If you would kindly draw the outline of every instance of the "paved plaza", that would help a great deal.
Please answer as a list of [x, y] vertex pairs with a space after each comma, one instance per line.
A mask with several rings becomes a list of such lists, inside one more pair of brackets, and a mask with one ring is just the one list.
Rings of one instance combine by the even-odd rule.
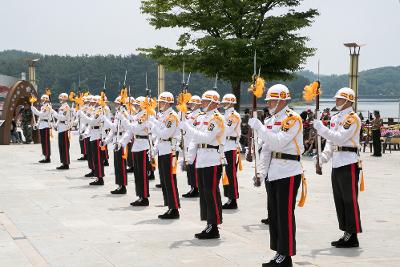
[[[41, 150], [40, 145], [20, 145], [0, 146], [0, 266], [219, 266], [259, 266], [275, 254], [269, 248], [268, 226], [261, 224], [259, 220], [266, 217], [266, 195], [264, 186], [255, 189], [252, 184], [253, 169], [251, 163], [244, 162], [244, 170], [239, 173], [239, 210], [223, 212], [223, 223], [220, 228], [221, 239], [206, 241], [194, 239], [194, 234], [205, 228], [205, 223], [200, 221], [198, 199], [181, 199], [181, 220], [161, 221], [156, 216], [164, 212], [161, 189], [154, 188], [158, 178], [150, 183], [150, 207], [133, 208], [128, 204], [136, 199], [134, 192], [133, 174], [129, 174], [128, 193], [119, 197], [108, 193], [115, 188], [112, 158], [106, 170], [105, 185], [96, 187], [87, 185], [92, 179], [82, 177], [88, 171], [86, 162], [74, 160], [80, 157], [77, 136], [71, 136], [71, 170], [63, 171], [54, 170], [59, 164], [57, 141], [52, 139], [52, 164], [39, 164]], [[323, 176], [315, 175], [312, 160], [303, 159], [303, 163], [308, 181], [308, 198], [304, 208], [296, 208], [297, 236], [297, 254], [294, 258], [294, 266], [400, 266], [400, 152], [394, 151], [379, 158], [371, 157], [369, 153], [363, 154], [366, 190], [359, 196], [363, 233], [359, 236], [360, 248], [350, 249], [338, 249], [330, 247], [330, 242], [342, 235], [338, 230], [330, 179], [330, 165], [324, 166]], [[178, 173], [179, 194], [185, 193], [189, 188], [186, 182], [186, 174]]]

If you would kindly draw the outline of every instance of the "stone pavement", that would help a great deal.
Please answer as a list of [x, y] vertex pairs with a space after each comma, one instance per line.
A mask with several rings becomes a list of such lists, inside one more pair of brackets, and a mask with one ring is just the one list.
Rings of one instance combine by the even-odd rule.
[[[22, 145], [0, 146], [0, 266], [194, 266], [259, 266], [274, 254], [269, 249], [269, 238], [268, 227], [259, 222], [266, 217], [266, 195], [264, 187], [254, 188], [251, 179], [253, 170], [250, 163], [244, 163], [244, 170], [239, 175], [239, 210], [224, 212], [223, 217], [224, 222], [220, 228], [221, 239], [208, 241], [195, 240], [194, 234], [204, 228], [205, 224], [199, 220], [198, 200], [181, 199], [181, 219], [176, 221], [161, 221], [156, 217], [163, 212], [161, 190], [154, 188], [155, 182], [150, 183], [150, 208], [133, 208], [128, 204], [135, 199], [133, 175], [129, 175], [128, 195], [114, 196], [108, 193], [115, 187], [112, 163], [106, 169], [105, 186], [97, 187], [87, 186], [91, 179], [82, 177], [87, 172], [86, 163], [75, 161], [80, 156], [77, 137], [73, 135], [71, 153], [71, 169], [66, 171], [54, 170], [59, 164], [57, 142], [52, 140], [52, 164], [42, 164], [36, 163], [41, 157], [40, 145]], [[311, 160], [303, 160], [308, 180], [308, 198], [304, 208], [296, 208], [297, 234], [297, 254], [294, 258], [294, 266], [400, 266], [400, 205], [400, 152], [393, 152], [380, 158], [372, 158], [369, 153], [363, 154], [364, 162], [366, 191], [359, 195], [363, 232], [359, 237], [361, 248], [351, 249], [335, 249], [330, 246], [330, 242], [342, 235], [338, 230], [330, 182], [330, 166], [324, 166], [324, 176], [315, 176]], [[186, 176], [178, 173], [179, 194], [187, 192]]]

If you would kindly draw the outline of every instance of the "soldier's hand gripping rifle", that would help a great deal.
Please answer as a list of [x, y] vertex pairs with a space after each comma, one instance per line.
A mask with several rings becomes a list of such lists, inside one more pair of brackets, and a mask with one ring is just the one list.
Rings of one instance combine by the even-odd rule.
[[[320, 110], [319, 112], [320, 93], [321, 95], [320, 88], [320, 81], [316, 81], [311, 84], [307, 86], [305, 86], [303, 94], [303, 97], [305, 101], [309, 102], [315, 99], [315, 107], [316, 105], [314, 119], [315, 120], [319, 119], [320, 115], [319, 116]], [[322, 157], [321, 146], [321, 136], [317, 134], [316, 133], [315, 142], [315, 146], [317, 151], [316, 164], [316, 173], [320, 175], [322, 175], [322, 160], [321, 155]]]
[[[257, 98], [262, 97], [264, 90], [265, 84], [264, 80], [260, 77], [261, 71], [261, 67], [257, 76], [257, 55], [255, 50], [253, 62], [253, 70], [252, 83], [248, 91], [252, 93], [252, 117], [258, 120], [257, 103]], [[254, 173], [255, 173], [253, 178], [255, 187], [261, 186], [261, 178], [258, 173], [257, 168], [257, 161], [259, 149], [258, 145], [258, 141], [257, 132], [254, 130], [249, 129], [248, 142], [248, 151], [246, 156], [246, 160], [250, 162], [254, 161]]]
[[[148, 86], [148, 76], [146, 72], [146, 97], [142, 107], [141, 108], [145, 110], [145, 113], [146, 123], [149, 117], [150, 116], [154, 116], [155, 114], [155, 109], [157, 105], [157, 103], [151, 96], [151, 90]], [[155, 159], [153, 141], [151, 132], [149, 132], [149, 138], [148, 136], [150, 150], [149, 148], [149, 156], [152, 166], [155, 166]]]
[[[192, 95], [188, 92], [188, 88], [190, 80], [191, 73], [190, 72], [186, 81], [185, 80], [185, 64], [183, 64], [183, 69], [181, 92], [178, 97], [177, 102], [178, 103], [177, 108], [180, 112], [181, 117], [180, 120], [181, 122], [185, 122], [186, 118], [186, 114], [188, 110], [187, 105], [187, 104], [190, 100]], [[185, 133], [182, 129], [181, 132], [181, 143], [180, 145], [182, 149], [182, 155], [183, 159], [182, 170], [185, 171], [187, 170], [187, 165], [186, 150], [185, 143], [184, 139]]]
[[[38, 128], [38, 126], [36, 120], [35, 114], [32, 114], [33, 124], [32, 128], [33, 130], [37, 130]], [[32, 93], [29, 99], [29, 101], [31, 105], [32, 107], [36, 101], [37, 103], [37, 99]]]

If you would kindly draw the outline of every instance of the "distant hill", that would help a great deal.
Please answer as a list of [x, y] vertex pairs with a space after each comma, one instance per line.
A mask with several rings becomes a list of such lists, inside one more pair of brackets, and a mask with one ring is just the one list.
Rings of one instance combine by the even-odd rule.
[[[149, 87], [153, 89], [155, 95], [157, 88], [157, 66], [155, 62], [140, 55], [118, 56], [111, 55], [103, 56], [90, 56], [86, 55], [78, 56], [43, 55], [35, 53], [13, 50], [0, 51], [0, 74], [20, 77], [21, 72], [27, 72], [27, 59], [40, 58], [37, 69], [37, 83], [41, 94], [45, 87], [51, 87], [54, 95], [64, 92], [69, 92], [72, 88], [77, 92], [79, 76], [81, 80], [81, 88], [85, 90], [89, 89], [93, 93], [98, 93], [103, 87], [104, 75], [107, 75], [107, 94], [110, 99], [116, 97], [123, 82], [125, 70], [128, 69], [127, 84], [131, 85], [132, 95], [136, 96], [145, 94], [145, 76], [148, 72]], [[400, 67], [386, 67], [360, 72], [360, 96], [380, 97], [391, 97], [400, 95]], [[316, 79], [316, 75], [309, 71], [301, 71], [295, 74], [295, 80], [283, 82], [291, 89], [294, 100], [299, 100], [305, 85]], [[337, 89], [348, 84], [347, 75], [321, 76], [321, 79], [325, 97], [332, 96]], [[201, 74], [194, 73], [191, 77], [190, 86], [190, 91], [195, 94], [200, 94], [206, 89], [213, 88], [214, 80]], [[166, 71], [166, 89], [174, 93], [175, 95], [179, 93], [182, 78], [181, 73]], [[220, 80], [217, 87], [221, 95], [230, 91], [230, 84]], [[250, 99], [246, 84], [242, 84], [242, 103], [249, 103]], [[283, 81], [267, 81], [267, 86]]]

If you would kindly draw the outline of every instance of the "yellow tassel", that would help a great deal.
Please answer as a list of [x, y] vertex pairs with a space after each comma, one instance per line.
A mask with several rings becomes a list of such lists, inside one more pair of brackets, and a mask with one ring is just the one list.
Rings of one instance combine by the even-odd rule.
[[242, 161], [241, 158], [240, 151], [237, 152], [238, 156], [238, 167], [239, 171], [242, 171], [243, 169]]
[[124, 150], [124, 152], [122, 156], [122, 157], [125, 161], [127, 159], [128, 151], [128, 146], [126, 146]]
[[360, 192], [363, 192], [365, 189], [364, 181], [364, 177], [363, 170], [361, 170], [361, 177], [360, 188]]
[[307, 183], [303, 173], [301, 176], [302, 184], [301, 198], [300, 199], [298, 205], [299, 207], [303, 207], [305, 203], [307, 195]]
[[229, 181], [226, 173], [225, 170], [224, 170], [222, 182], [223, 186], [228, 185], [229, 185]]
[[155, 170], [157, 166], [156, 158], [155, 160], [154, 157], [151, 161], [151, 163], [153, 170]]
[[177, 170], [177, 161], [175, 157], [173, 157], [173, 163], [172, 170], [172, 174], [175, 174], [176, 176]]

